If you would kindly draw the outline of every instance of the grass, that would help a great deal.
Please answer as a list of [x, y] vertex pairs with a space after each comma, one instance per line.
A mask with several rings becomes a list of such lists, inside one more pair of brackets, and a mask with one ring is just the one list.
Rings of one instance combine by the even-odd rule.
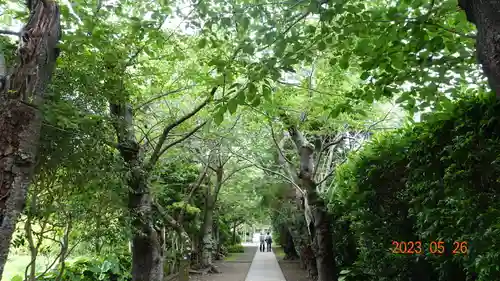
[[273, 247], [274, 254], [275, 254], [278, 259], [283, 259], [285, 256], [285, 254], [282, 248], [283, 247]]
[[228, 254], [225, 258], [224, 256], [224, 261], [233, 261], [237, 260], [237, 258], [239, 254], [240, 253], [228, 253]]
[[[3, 275], [3, 280], [8, 281], [12, 279], [16, 275], [20, 275], [24, 276], [24, 274], [26, 267], [31, 261], [31, 257], [28, 255], [17, 254], [9, 255], [7, 263], [6, 263]], [[37, 272], [44, 270], [49, 266], [53, 259], [45, 256], [39, 256], [37, 259], [37, 267], [36, 265]]]

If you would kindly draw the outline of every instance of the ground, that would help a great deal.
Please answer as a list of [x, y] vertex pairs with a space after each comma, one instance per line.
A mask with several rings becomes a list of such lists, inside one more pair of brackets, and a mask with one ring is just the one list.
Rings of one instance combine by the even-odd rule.
[[300, 267], [300, 260], [283, 260], [284, 254], [281, 248], [275, 248], [274, 251], [277, 259], [286, 281], [309, 281], [313, 280], [307, 276], [307, 272]]
[[217, 274], [197, 275], [191, 275], [189, 280], [196, 281], [245, 281], [248, 272], [254, 256], [256, 251], [257, 251], [257, 247], [244, 247], [245, 251], [244, 253], [235, 253], [231, 254], [222, 261], [216, 261], [215, 264], [221, 272]]
[[[189, 280], [196, 281], [282, 281], [306, 281], [312, 281], [307, 276], [307, 272], [300, 268], [300, 261], [289, 261], [283, 260], [284, 254], [281, 248], [272, 249], [278, 262], [273, 265], [274, 256], [264, 255], [257, 261], [252, 270], [253, 274], [248, 274], [253, 259], [258, 247], [250, 247], [246, 246], [245, 253], [232, 254], [223, 261], [219, 261], [215, 262], [216, 266], [220, 269], [221, 273], [217, 274], [197, 275], [191, 275]], [[278, 271], [280, 266], [283, 276]]]

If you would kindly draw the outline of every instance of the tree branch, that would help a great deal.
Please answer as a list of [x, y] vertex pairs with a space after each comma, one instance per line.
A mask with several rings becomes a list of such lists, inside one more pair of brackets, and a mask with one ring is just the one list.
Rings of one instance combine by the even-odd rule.
[[163, 149], [162, 148], [165, 142], [170, 131], [172, 130], [193, 116], [206, 106], [212, 100], [215, 93], [218, 87], [213, 87], [208, 98], [201, 104], [193, 110], [164, 128], [162, 135], [161, 135], [157, 144], [148, 162], [145, 167], [145, 170], [148, 171], [154, 166], [160, 157], [167, 149], [176, 144], [184, 140], [193, 134], [207, 122], [203, 123], [199, 126], [195, 128], [195, 130], [187, 134], [185, 137], [173, 142], [173, 143]]
[[19, 37], [20, 35], [20, 33], [18, 32], [7, 30], [0, 30], [0, 34], [6, 35], [17, 36]]
[[179, 235], [184, 236], [185, 239], [187, 244], [191, 244], [191, 240], [189, 236], [182, 225], [166, 212], [160, 204], [159, 204], [154, 200], [152, 200], [152, 206], [155, 207], [162, 217], [164, 222], [171, 226]]
[[269, 120], [269, 124], [271, 131], [272, 138], [275, 145], [282, 159], [289, 164], [292, 165], [291, 161], [287, 159], [281, 147], [278, 143], [275, 137], [275, 135], [271, 120]]
[[183, 199], [185, 203], [179, 215], [178, 220], [179, 224], [182, 225], [184, 217], [184, 215], [187, 209], [187, 205], [190, 201], [194, 193], [201, 185], [207, 174], [209, 165], [205, 165], [198, 178], [194, 185], [192, 185], [188, 195]]
[[[281, 157], [279, 157], [279, 161], [282, 167], [288, 174], [293, 181], [294, 179], [294, 182], [299, 182], [299, 180], [294, 168], [293, 164], [290, 162], [285, 162], [285, 159]], [[285, 142], [288, 137], [289, 136], [284, 136], [283, 138], [278, 145], [279, 149], [284, 150], [283, 147]]]
[[138, 110], [155, 101], [164, 97], [169, 96], [167, 95], [178, 93], [191, 88], [195, 87], [195, 85], [193, 85], [191, 86], [185, 87], [169, 91], [166, 92], [158, 95], [150, 99], [136, 107], [137, 111]]
[[242, 159], [248, 162], [253, 166], [264, 171], [266, 171], [273, 174], [283, 178], [284, 179], [291, 183], [300, 193], [304, 195], [305, 193], [295, 182], [294, 180], [280, 173], [267, 168], [259, 165], [255, 163], [247, 158], [234, 152], [235, 151], [231, 151], [233, 154]]
[[248, 168], [254, 166], [253, 164], [248, 164], [250, 165], [247, 165], [237, 168], [230, 173], [228, 175], [225, 179], [222, 180], [221, 184], [223, 184], [238, 172], [240, 171]]
[[[336, 164], [334, 168], [326, 175], [325, 176], [322, 180], [317, 183], [318, 186], [322, 184], [325, 181], [331, 176], [332, 176], [335, 171], [336, 171], [336, 167], [343, 164], [344, 163], [348, 160], [348, 157], [345, 157], [341, 162]], [[350, 153], [356, 152], [363, 146], [359, 146], [356, 150], [355, 150]]]
[[162, 155], [170, 148], [176, 145], [185, 140], [191, 136], [204, 126], [207, 122], [208, 121], [204, 121], [204, 122], [200, 124], [194, 128], [189, 132], [182, 137], [165, 146], [160, 152], [158, 155], [158, 158]]

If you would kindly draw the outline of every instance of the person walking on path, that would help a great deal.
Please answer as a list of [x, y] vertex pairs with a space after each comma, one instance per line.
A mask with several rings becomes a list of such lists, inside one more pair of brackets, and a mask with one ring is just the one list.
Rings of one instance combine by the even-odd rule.
[[265, 237], [263, 233], [261, 231], [260, 236], [260, 252], [264, 252], [265, 248]]
[[269, 252], [271, 251], [272, 239], [272, 238], [269, 232], [267, 232], [267, 235], [265, 239], [267, 243], [267, 251]]

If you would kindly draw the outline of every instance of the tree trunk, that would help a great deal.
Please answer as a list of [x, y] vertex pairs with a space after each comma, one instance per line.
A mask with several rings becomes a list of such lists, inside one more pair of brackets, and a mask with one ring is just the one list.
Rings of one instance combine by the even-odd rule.
[[204, 218], [202, 227], [201, 231], [202, 237], [201, 248], [202, 246], [201, 257], [201, 267], [212, 267], [213, 241], [212, 233], [213, 227], [213, 215], [215, 203], [217, 202], [218, 195], [223, 182], [223, 173], [224, 173], [222, 165], [216, 168], [216, 181], [215, 186], [212, 193], [211, 188], [207, 188], [206, 194]]
[[130, 104], [116, 104], [110, 103], [110, 113], [115, 117], [115, 121], [114, 125], [117, 133], [119, 143], [118, 148], [123, 159], [127, 166], [129, 173], [127, 184], [129, 188], [128, 201], [128, 207], [131, 218], [131, 223], [133, 234], [131, 246], [132, 256], [132, 281], [154, 281], [163, 280], [163, 258], [161, 245], [159, 237], [161, 230], [157, 232], [153, 225], [152, 210], [152, 200], [148, 184], [148, 172], [144, 170], [143, 160], [140, 154], [140, 147], [136, 140], [133, 127], [133, 119], [132, 109]]
[[213, 225], [214, 199], [211, 194], [207, 194], [205, 202], [205, 209], [203, 223], [201, 230], [202, 237], [200, 246], [202, 247], [201, 254], [201, 267], [208, 267], [212, 265], [213, 240], [212, 233]]
[[478, 61], [482, 66], [483, 71], [488, 79], [489, 84], [494, 93], [500, 98], [500, 20], [500, 2], [496, 1], [463, 0], [459, 0], [458, 4], [465, 12], [468, 20], [476, 26], [477, 32], [476, 44]]
[[55, 1], [45, 1], [33, 0], [28, 2], [30, 13], [29, 21], [23, 29], [18, 51], [20, 63], [14, 68], [14, 72], [10, 76], [5, 76], [6, 73], [0, 73], [0, 198], [0, 280], [6, 262], [12, 237], [18, 217], [22, 210], [26, 199], [27, 190], [31, 180], [35, 164], [35, 158], [38, 152], [41, 124], [43, 117], [39, 109], [43, 103], [45, 89], [50, 82], [59, 50], [56, 46], [61, 36], [59, 9]]
[[163, 280], [163, 258], [160, 240], [157, 231], [154, 229], [152, 219], [152, 204], [150, 191], [147, 185], [147, 180], [146, 175], [142, 169], [142, 163], [139, 158], [138, 150], [132, 150], [130, 146], [129, 149], [122, 148], [121, 151], [125, 161], [128, 163], [131, 173], [128, 184], [130, 188], [128, 208], [132, 218], [132, 227], [133, 231], [132, 246], [132, 281], [150, 281]]
[[233, 223], [232, 234], [232, 243], [233, 245], [236, 244], [236, 225], [237, 227], [236, 223], [238, 222], [234, 221]]
[[223, 259], [223, 256], [221, 252], [221, 248], [220, 233], [220, 228], [218, 224], [219, 223], [214, 223], [213, 226], [213, 231], [215, 234], [215, 240], [214, 238], [215, 246], [215, 254], [216, 260], [220, 260]]
[[292, 139], [297, 147], [300, 159], [299, 177], [301, 181], [301, 185], [304, 189], [305, 193], [304, 202], [304, 213], [306, 220], [308, 229], [313, 242], [313, 247], [315, 254], [318, 273], [318, 281], [332, 281], [338, 279], [338, 274], [333, 252], [332, 230], [331, 229], [328, 215], [323, 200], [319, 197], [316, 184], [313, 179], [314, 169], [314, 146], [308, 142], [299, 130], [292, 126], [288, 130]]
[[294, 213], [290, 221], [289, 226], [290, 235], [292, 236], [294, 246], [296, 251], [300, 257], [301, 267], [302, 268], [308, 271], [309, 276], [315, 279], [318, 275], [315, 257], [313, 251], [311, 247], [311, 243], [307, 231], [305, 220], [303, 213], [298, 210], [293, 212]]
[[293, 238], [288, 227], [284, 226], [286, 227], [283, 227], [283, 234], [282, 232], [283, 239], [282, 237], [283, 243], [283, 247], [285, 254], [284, 260], [293, 260], [297, 258], [298, 258], [298, 254], [295, 248], [295, 244], [294, 243]]
[[329, 215], [326, 211], [323, 200], [314, 192], [307, 194], [309, 204], [314, 219], [313, 223], [310, 227], [311, 232], [311, 236], [313, 239], [313, 247], [315, 254], [318, 273], [318, 281], [332, 281], [337, 280], [337, 275], [335, 263], [335, 258], [333, 252], [333, 243], [332, 239], [333, 237], [330, 222]]
[[132, 175], [129, 185], [131, 188], [129, 195], [129, 203], [128, 207], [132, 218], [133, 235], [132, 242], [132, 281], [150, 281], [163, 280], [163, 259], [161, 246], [157, 231], [153, 228], [152, 220], [151, 199], [148, 188], [139, 168], [133, 168]]
[[[33, 237], [32, 222], [32, 218], [29, 214], [26, 222], [25, 225], [25, 232], [26, 238], [28, 242], [28, 246], [30, 251], [30, 256], [31, 260], [29, 266], [29, 275], [28, 277], [26, 273], [25, 275], [25, 279], [31, 281], [36, 281], [36, 265], [38, 253], [38, 248]], [[32, 206], [34, 201], [34, 199], [33, 198]], [[43, 228], [42, 231], [40, 232], [43, 232]]]

